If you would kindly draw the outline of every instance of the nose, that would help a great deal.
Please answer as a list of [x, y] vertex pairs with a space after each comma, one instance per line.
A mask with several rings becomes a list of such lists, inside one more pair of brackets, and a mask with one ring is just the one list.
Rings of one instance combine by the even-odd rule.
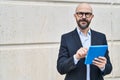
[[83, 14], [82, 18], [86, 18], [85, 14]]

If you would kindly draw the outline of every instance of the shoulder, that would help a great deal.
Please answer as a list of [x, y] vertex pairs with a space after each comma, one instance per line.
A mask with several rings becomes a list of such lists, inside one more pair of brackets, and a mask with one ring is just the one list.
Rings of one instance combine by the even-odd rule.
[[91, 29], [91, 34], [93, 35], [104, 36], [105, 36], [105, 34], [101, 32], [97, 31]]
[[71, 31], [66, 33], [62, 34], [62, 38], [68, 37], [67, 38], [77, 34], [77, 30], [75, 29]]

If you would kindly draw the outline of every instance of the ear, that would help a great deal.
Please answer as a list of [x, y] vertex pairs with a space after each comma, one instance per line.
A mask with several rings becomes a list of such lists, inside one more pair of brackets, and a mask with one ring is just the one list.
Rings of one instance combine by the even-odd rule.
[[74, 17], [76, 17], [76, 14], [74, 14]]
[[77, 18], [77, 16], [78, 15], [74, 14], [74, 17]]
[[94, 16], [95, 15], [92, 15], [92, 19]]

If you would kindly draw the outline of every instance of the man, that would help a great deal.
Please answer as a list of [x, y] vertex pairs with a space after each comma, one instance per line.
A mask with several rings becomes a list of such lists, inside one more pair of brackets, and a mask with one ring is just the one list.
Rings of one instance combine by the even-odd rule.
[[57, 63], [57, 69], [60, 74], [66, 74], [65, 80], [104, 80], [103, 76], [107, 75], [107, 74], [111, 73], [112, 69], [112, 67], [109, 56], [108, 51], [108, 49], [106, 52], [104, 57], [99, 57], [94, 59], [92, 64], [88, 65], [84, 65], [85, 57], [86, 56], [89, 46], [94, 45], [107, 45], [107, 43], [106, 36], [102, 33], [95, 31], [91, 29], [90, 29], [89, 25], [91, 21], [94, 16], [92, 11], [92, 7], [88, 4], [86, 3], [82, 3], [77, 6], [77, 7], [74, 15], [77, 23], [78, 24], [77, 28], [73, 31], [66, 34], [62, 35], [60, 48]]

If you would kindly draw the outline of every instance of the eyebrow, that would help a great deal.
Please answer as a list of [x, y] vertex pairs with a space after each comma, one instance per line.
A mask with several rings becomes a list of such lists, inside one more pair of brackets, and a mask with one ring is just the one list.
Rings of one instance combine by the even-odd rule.
[[91, 13], [92, 15], [92, 12], [75, 12], [78, 13]]

